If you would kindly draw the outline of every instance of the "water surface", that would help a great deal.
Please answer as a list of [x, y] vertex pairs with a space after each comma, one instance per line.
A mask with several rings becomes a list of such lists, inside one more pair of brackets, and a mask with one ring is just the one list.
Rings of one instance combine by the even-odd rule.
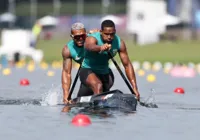
[[[110, 116], [99, 114], [89, 115], [93, 124], [88, 127], [75, 127], [70, 122], [75, 114], [79, 112], [77, 109], [73, 109], [69, 112], [62, 112], [63, 106], [56, 104], [62, 103], [61, 74], [61, 70], [50, 69], [56, 73], [53, 77], [46, 76], [47, 70], [36, 69], [35, 71], [29, 72], [25, 69], [18, 69], [12, 68], [12, 74], [7, 76], [0, 74], [0, 81], [1, 85], [0, 90], [0, 100], [8, 100], [23, 101], [26, 103], [20, 104], [9, 104], [0, 103], [0, 136], [2, 140], [6, 139], [11, 140], [34, 140], [53, 139], [98, 140], [107, 140], [114, 139], [116, 140], [129, 139], [148, 140], [146, 139], [161, 140], [175, 140], [179, 139], [184, 140], [198, 140], [200, 125], [200, 104], [199, 100], [200, 96], [200, 89], [199, 85], [200, 77], [199, 75], [194, 78], [174, 78], [166, 74], [161, 71], [157, 72], [148, 72], [142, 77], [137, 76], [138, 85], [143, 102], [144, 101], [151, 97], [147, 102], [155, 102], [159, 108], [146, 108], [139, 105], [136, 113], [126, 114], [119, 112], [112, 112]], [[130, 93], [123, 81], [116, 70], [114, 70], [115, 78], [115, 84], [113, 89], [119, 88], [126, 93]], [[26, 87], [20, 86], [19, 81], [23, 78], [28, 78], [30, 81], [30, 85]], [[186, 90], [184, 95], [175, 94], [173, 91], [176, 87], [182, 87]], [[152, 83], [147, 82], [146, 77], [150, 73], [154, 73], [157, 79]], [[33, 100], [37, 101], [44, 100], [39, 104], [34, 104]], [[78, 82], [74, 93], [78, 92], [79, 82]], [[75, 76], [76, 71], [74, 68], [73, 77]], [[76, 97], [75, 93], [72, 97]], [[152, 88], [154, 92], [152, 94]]]

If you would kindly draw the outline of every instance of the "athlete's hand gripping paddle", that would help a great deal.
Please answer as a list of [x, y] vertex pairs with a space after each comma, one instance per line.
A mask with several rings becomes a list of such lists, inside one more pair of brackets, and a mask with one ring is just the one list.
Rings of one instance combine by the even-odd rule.
[[100, 52], [107, 51], [109, 51], [111, 48], [111, 44], [105, 43], [106, 44], [102, 45], [100, 49], [101, 49]]
[[[135, 94], [133, 90], [125, 76], [121, 70], [119, 66], [115, 60], [109, 50], [108, 53], [108, 54], [112, 61], [116, 67], [118, 71], [122, 77], [128, 87], [132, 94]], [[139, 99], [138, 101], [142, 107], [143, 106], [153, 108], [157, 108], [157, 105], [155, 104], [147, 104], [149, 103], [141, 102]]]

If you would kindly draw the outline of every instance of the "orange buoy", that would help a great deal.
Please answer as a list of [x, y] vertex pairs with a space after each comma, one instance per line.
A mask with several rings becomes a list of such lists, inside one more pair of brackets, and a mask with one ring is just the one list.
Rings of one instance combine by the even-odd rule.
[[20, 85], [23, 86], [28, 86], [30, 83], [28, 79], [21, 79], [20, 81]]
[[87, 126], [91, 124], [91, 120], [90, 120], [89, 116], [83, 114], [79, 114], [75, 116], [74, 116], [72, 120], [72, 124], [76, 126]]
[[183, 88], [179, 87], [175, 89], [174, 92], [180, 94], [184, 94], [185, 92]]

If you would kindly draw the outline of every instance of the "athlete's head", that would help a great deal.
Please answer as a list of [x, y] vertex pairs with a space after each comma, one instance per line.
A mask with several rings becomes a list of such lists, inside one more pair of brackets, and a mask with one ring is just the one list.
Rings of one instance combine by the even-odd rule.
[[74, 23], [71, 28], [71, 35], [70, 35], [74, 41], [77, 46], [82, 47], [83, 46], [87, 35], [86, 32], [84, 25], [82, 23], [76, 22], [78, 23]]
[[103, 41], [107, 43], [111, 43], [113, 41], [116, 31], [114, 22], [111, 20], [104, 20], [101, 24], [101, 34]]

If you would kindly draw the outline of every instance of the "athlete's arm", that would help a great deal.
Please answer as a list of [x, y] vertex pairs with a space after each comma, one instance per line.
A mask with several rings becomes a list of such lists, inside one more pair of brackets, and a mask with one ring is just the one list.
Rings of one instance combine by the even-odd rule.
[[84, 46], [86, 50], [96, 52], [100, 52], [108, 50], [110, 50], [111, 46], [112, 45], [107, 44], [107, 43], [101, 46], [98, 46], [97, 44], [97, 40], [93, 37], [90, 36], [86, 38]]
[[134, 90], [134, 92], [137, 92], [136, 95], [139, 94], [138, 91], [137, 83], [134, 69], [132, 65], [128, 55], [126, 46], [124, 41], [122, 40], [121, 39], [121, 44], [119, 52], [119, 55], [122, 63], [125, 69], [125, 71], [129, 81], [131, 84]]
[[84, 48], [85, 46], [85, 49], [89, 51], [100, 52], [101, 51], [101, 47], [97, 45], [97, 41], [94, 37], [90, 37], [90, 36], [86, 38]]
[[62, 80], [63, 96], [63, 102], [67, 102], [68, 101], [67, 99], [69, 94], [69, 90], [71, 85], [71, 74], [72, 64], [72, 60], [69, 50], [67, 46], [63, 46], [65, 47], [62, 49], [63, 67], [62, 72]]

